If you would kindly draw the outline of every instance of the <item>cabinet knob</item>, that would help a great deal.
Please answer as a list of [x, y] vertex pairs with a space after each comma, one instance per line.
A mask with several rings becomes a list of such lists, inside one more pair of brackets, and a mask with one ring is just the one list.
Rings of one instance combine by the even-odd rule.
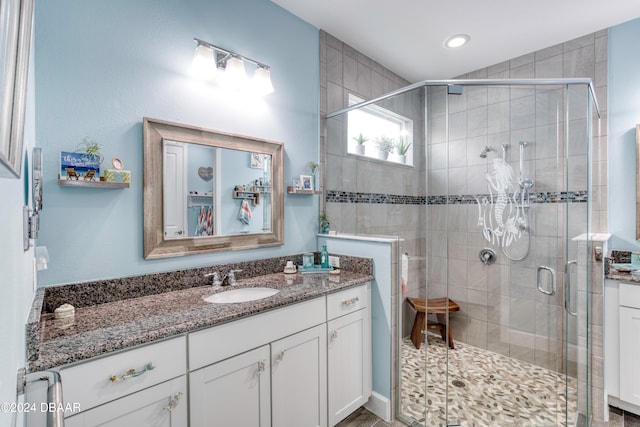
[[183, 394], [182, 392], [178, 392], [171, 398], [167, 406], [166, 406], [162, 409], [170, 412], [177, 407], [181, 398]]
[[260, 375], [265, 371], [266, 360], [265, 362], [264, 360], [259, 362], [258, 363], [258, 367], [257, 374]]
[[275, 362], [279, 362], [282, 361], [285, 355], [285, 351], [284, 350], [280, 352], [277, 356], [275, 360], [277, 361]]
[[337, 339], [338, 335], [338, 333], [335, 329], [334, 331], [332, 331], [330, 335], [330, 339], [333, 340]]

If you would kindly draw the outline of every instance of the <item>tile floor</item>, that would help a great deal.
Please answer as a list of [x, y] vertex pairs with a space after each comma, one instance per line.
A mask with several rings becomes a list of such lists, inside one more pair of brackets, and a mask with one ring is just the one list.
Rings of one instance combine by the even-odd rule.
[[[402, 344], [402, 368], [401, 411], [419, 424], [429, 426], [459, 425], [467, 427], [523, 426], [566, 426], [564, 392], [566, 386], [570, 389], [569, 396], [576, 396], [576, 380], [571, 380], [565, 385], [565, 376], [526, 362], [488, 351], [456, 341], [456, 349], [447, 353], [445, 345], [439, 336], [428, 333], [427, 337], [429, 345], [416, 349], [408, 338]], [[577, 403], [575, 399], [569, 399], [569, 420], [575, 419]], [[427, 399], [425, 403], [425, 383]], [[427, 366], [425, 375], [425, 357]]]
[[[449, 353], [450, 383], [457, 379], [465, 384], [461, 387], [450, 386], [448, 398], [450, 402], [449, 424], [470, 427], [484, 426], [499, 427], [565, 426], [565, 403], [563, 399], [556, 399], [556, 395], [564, 396], [564, 376], [536, 366], [461, 343], [456, 343], [456, 351]], [[402, 345], [402, 365], [403, 387], [401, 391], [401, 405], [403, 413], [409, 415], [411, 426], [445, 426], [444, 404], [446, 395], [444, 386], [436, 386], [432, 384], [445, 384], [443, 370], [446, 354], [442, 340], [438, 336], [427, 334], [430, 344], [428, 357], [429, 365], [434, 368], [427, 371], [429, 400], [425, 403], [423, 388], [424, 381], [425, 345], [418, 351], [408, 339]], [[362, 408], [337, 425], [340, 427], [399, 427], [405, 425], [398, 421], [388, 423]], [[640, 427], [640, 417], [611, 407], [609, 423], [592, 423], [592, 427]], [[576, 402], [569, 400], [570, 414], [575, 414]], [[570, 380], [568, 387], [575, 390], [575, 381]]]

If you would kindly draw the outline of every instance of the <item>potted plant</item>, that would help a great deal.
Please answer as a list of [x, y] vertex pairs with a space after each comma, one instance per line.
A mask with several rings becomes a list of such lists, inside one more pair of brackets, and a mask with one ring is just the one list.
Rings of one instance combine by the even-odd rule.
[[360, 133], [357, 137], [353, 137], [352, 139], [357, 142], [356, 143], [356, 147], [355, 148], [356, 154], [363, 155], [364, 155], [365, 151], [365, 148], [364, 143], [369, 139], [366, 137], [362, 135], [364, 134]]
[[378, 158], [385, 160], [388, 158], [389, 153], [393, 151], [396, 145], [394, 139], [383, 135], [383, 136], [376, 138], [375, 143], [378, 150]]
[[324, 234], [328, 234], [330, 230], [330, 221], [325, 211], [321, 212], [319, 217], [320, 225], [320, 233]]
[[78, 152], [85, 153], [98, 159], [101, 165], [104, 159], [104, 156], [101, 151], [102, 145], [86, 136], [78, 146], [76, 151]]
[[412, 145], [411, 143], [406, 141], [401, 137], [396, 147], [396, 151], [399, 156], [402, 163], [406, 163], [406, 154], [411, 146]]
[[316, 191], [320, 190], [319, 185], [319, 166], [317, 163], [309, 161], [306, 166], [310, 171], [313, 178], [313, 189]]

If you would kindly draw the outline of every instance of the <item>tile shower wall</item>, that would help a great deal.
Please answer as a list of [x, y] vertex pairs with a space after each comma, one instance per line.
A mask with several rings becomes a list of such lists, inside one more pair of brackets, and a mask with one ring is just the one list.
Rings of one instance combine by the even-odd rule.
[[[409, 296], [419, 296], [421, 283], [424, 290], [425, 266], [424, 262], [426, 225], [425, 210], [424, 99], [421, 91], [388, 100], [384, 105], [413, 120], [414, 166], [408, 166], [347, 154], [346, 142], [346, 125], [340, 117], [322, 121], [320, 137], [320, 165], [325, 174], [322, 184], [324, 193], [323, 207], [331, 221], [331, 228], [343, 233], [399, 236], [402, 240], [403, 251], [411, 254]], [[371, 99], [408, 85], [408, 81], [396, 75], [326, 32], [320, 31], [320, 56], [321, 116], [348, 106], [348, 95], [352, 93], [364, 99]], [[400, 288], [395, 273], [391, 297], [392, 343], [397, 342], [397, 311]], [[391, 380], [391, 409], [394, 414], [397, 390], [397, 376], [394, 368]], [[397, 348], [393, 345], [392, 366], [398, 366]]]
[[[424, 101], [421, 90], [395, 97], [380, 105], [385, 106], [413, 120], [413, 167], [347, 154], [346, 142], [346, 123], [342, 117], [322, 121], [320, 150], [322, 170], [325, 171], [323, 208], [331, 219], [332, 229], [346, 233], [400, 236], [403, 240], [403, 250], [412, 256], [410, 276], [416, 279], [410, 282], [410, 292], [417, 296], [420, 283], [424, 283], [424, 275], [420, 281], [420, 259], [424, 258], [425, 238], [425, 214], [424, 111]], [[371, 99], [406, 86], [410, 83], [322, 30], [320, 36], [321, 116], [348, 106], [348, 94], [354, 94], [364, 99]]]
[[[477, 206], [469, 202], [443, 206], [436, 196], [446, 194], [447, 183], [450, 196], [459, 196], [462, 201], [470, 195], [487, 193], [484, 177], [489, 164], [478, 156], [485, 145], [511, 144], [507, 156], [517, 174], [518, 140], [536, 141], [555, 137], [551, 116], [541, 113], [540, 106], [555, 101], [556, 92], [532, 94], [495, 88], [467, 88], [464, 95], [450, 99], [450, 144], [444, 144], [444, 105], [445, 89], [432, 87], [426, 98], [428, 122], [425, 130], [428, 141], [427, 165], [419, 164], [424, 155], [415, 134], [414, 169], [346, 155], [343, 123], [328, 121], [321, 131], [321, 161], [326, 174], [324, 208], [332, 220], [333, 228], [341, 232], [398, 235], [406, 239], [403, 250], [411, 255], [408, 296], [423, 296], [428, 256], [429, 295], [442, 297], [446, 292], [463, 307], [452, 319], [455, 339], [556, 370], [565, 369], [561, 349], [563, 297], [549, 298], [537, 293], [535, 286], [536, 265], [554, 265], [557, 271], [565, 271], [561, 260], [564, 242], [556, 237], [559, 228], [564, 226], [564, 206], [558, 203], [536, 203], [532, 209], [532, 227], [536, 232], [529, 257], [521, 262], [509, 262], [500, 253], [497, 263], [488, 268], [478, 260], [478, 250], [487, 245], [477, 225]], [[592, 153], [591, 232], [606, 232], [607, 214], [606, 150], [607, 138], [607, 34], [605, 30], [503, 62], [459, 77], [472, 79], [590, 77], [594, 82], [601, 112], [601, 121], [595, 120]], [[370, 99], [404, 86], [407, 82], [328, 34], [321, 32], [321, 115], [345, 107], [348, 92]], [[536, 181], [535, 194], [558, 191], [559, 183], [556, 169], [564, 165], [557, 163], [554, 145], [533, 144], [525, 149], [525, 172]], [[586, 184], [569, 187], [575, 198], [570, 208], [570, 233], [584, 231], [587, 219], [587, 204], [584, 199]], [[572, 164], [580, 166], [569, 171], [570, 183], [584, 183], [586, 175], [586, 148], [572, 152]], [[590, 342], [601, 361], [601, 316], [590, 316]], [[601, 275], [591, 274], [590, 302], [602, 295]], [[597, 381], [592, 386], [592, 400], [601, 399], [602, 390]], [[409, 312], [402, 320], [404, 337], [411, 328]], [[424, 167], [428, 167], [428, 192], [424, 187]], [[601, 369], [592, 363], [594, 377], [602, 377]], [[602, 410], [596, 407], [595, 418], [602, 419]]]

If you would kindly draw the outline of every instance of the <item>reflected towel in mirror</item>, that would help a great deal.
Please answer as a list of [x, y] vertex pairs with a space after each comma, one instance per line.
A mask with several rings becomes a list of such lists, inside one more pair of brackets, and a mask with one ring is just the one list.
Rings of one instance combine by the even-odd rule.
[[240, 209], [238, 215], [238, 219], [242, 224], [247, 225], [249, 224], [252, 217], [252, 212], [248, 203], [247, 200], [243, 200], [241, 204]]

